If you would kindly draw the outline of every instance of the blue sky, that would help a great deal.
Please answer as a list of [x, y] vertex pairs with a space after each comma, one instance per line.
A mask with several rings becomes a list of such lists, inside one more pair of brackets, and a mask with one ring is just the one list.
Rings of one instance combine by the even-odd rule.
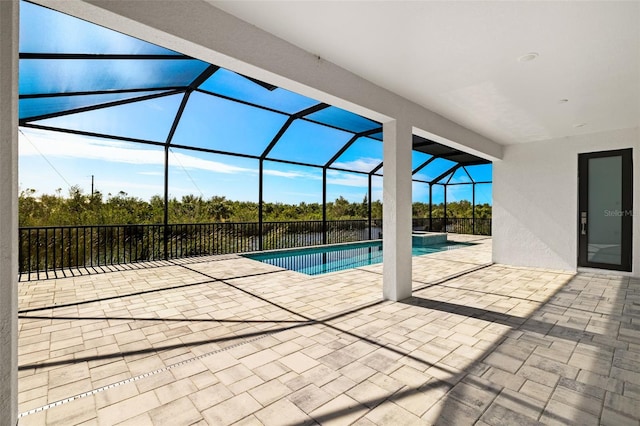
[[[65, 195], [70, 185], [79, 185], [86, 193], [90, 192], [92, 174], [95, 180], [95, 188], [105, 195], [124, 191], [130, 195], [146, 199], [163, 193], [164, 150], [160, 147], [23, 128], [20, 135], [20, 165], [19, 182], [21, 191], [31, 187], [39, 193], [54, 193], [59, 187]], [[169, 159], [170, 195], [178, 198], [188, 194], [201, 195], [206, 198], [217, 195], [236, 200], [258, 201], [258, 160], [172, 148]], [[322, 169], [265, 161], [265, 201], [286, 203], [321, 202], [322, 192]], [[351, 201], [361, 201], [367, 193], [367, 177], [361, 174], [330, 170], [328, 174], [327, 196], [330, 201], [341, 196]], [[471, 185], [457, 185], [448, 187], [448, 201], [471, 199]], [[354, 169], [373, 162], [364, 152], [359, 154], [355, 148], [339, 166], [354, 165]], [[413, 183], [413, 200], [428, 202], [428, 185], [418, 182]], [[491, 202], [491, 185], [476, 185], [476, 199], [478, 203]], [[373, 177], [373, 200], [382, 199], [382, 178]], [[443, 192], [440, 186], [434, 186], [434, 203], [443, 201]], [[429, 177], [422, 173], [421, 178]]]
[[[20, 190], [34, 189], [39, 193], [54, 193], [59, 187], [64, 196], [71, 185], [79, 185], [86, 194], [90, 192], [92, 174], [95, 179], [95, 188], [105, 195], [121, 192], [144, 199], [163, 194], [164, 151], [162, 147], [62, 133], [22, 128], [20, 136], [19, 176]], [[270, 91], [231, 71], [220, 69], [199, 87], [203, 90], [269, 107], [278, 111], [268, 111], [199, 92], [192, 93], [172, 140], [174, 144], [259, 156], [287, 120], [288, 115], [317, 104], [315, 100], [278, 88]], [[151, 95], [153, 88], [187, 85], [208, 66], [198, 60], [121, 60], [107, 61], [85, 60], [20, 60], [20, 94], [61, 93], [130, 88], [148, 88]], [[167, 50], [41, 7], [22, 2], [20, 52], [43, 53], [117, 53], [174, 54]], [[189, 193], [207, 198], [216, 195], [235, 200], [258, 201], [258, 160], [172, 148], [169, 159], [170, 196], [179, 198]], [[106, 108], [41, 120], [37, 124], [164, 143], [182, 100], [182, 93]], [[352, 137], [352, 133], [296, 119], [267, 157], [323, 165]], [[264, 161], [264, 197], [267, 202], [322, 202], [322, 171], [318, 168]], [[21, 117], [66, 110], [132, 96], [128, 94], [103, 94], [20, 100]], [[368, 172], [382, 161], [382, 141], [362, 136], [332, 164], [338, 168]], [[329, 170], [327, 176], [328, 201], [341, 196], [351, 201], [361, 201], [367, 193], [367, 175]], [[331, 106], [311, 115], [312, 119], [359, 131], [375, 128], [377, 123]], [[450, 161], [438, 159], [414, 176], [418, 180], [431, 180], [453, 165]], [[449, 186], [447, 200], [471, 199], [471, 185]], [[413, 182], [413, 200], [428, 202], [428, 184]], [[469, 169], [476, 180], [491, 181], [491, 166], [476, 166]], [[491, 202], [491, 185], [477, 185], [476, 199], [478, 203]], [[382, 199], [382, 178], [373, 178], [373, 200]], [[421, 164], [430, 156], [414, 152], [413, 168]], [[461, 169], [450, 182], [470, 181]], [[437, 186], [434, 191], [434, 203], [443, 201], [443, 190]], [[79, 38], [68, 34], [83, 34]]]
[[[20, 135], [20, 189], [34, 188], [39, 193], [54, 193], [59, 187], [65, 195], [70, 185], [79, 185], [86, 193], [90, 192], [92, 174], [95, 180], [95, 188], [105, 194], [124, 191], [131, 195], [145, 199], [163, 192], [164, 151], [161, 147], [57, 133], [24, 128]], [[170, 194], [178, 198], [188, 194], [201, 195], [208, 198], [214, 195], [221, 195], [234, 200], [258, 201], [258, 160], [172, 148], [170, 152], [169, 165]], [[321, 202], [322, 190], [322, 169], [265, 161], [265, 200], [275, 202]], [[360, 174], [332, 171], [328, 171], [328, 194], [335, 198], [341, 195], [348, 199], [361, 201], [367, 192], [367, 177]], [[381, 198], [382, 182], [374, 182], [374, 198]]]

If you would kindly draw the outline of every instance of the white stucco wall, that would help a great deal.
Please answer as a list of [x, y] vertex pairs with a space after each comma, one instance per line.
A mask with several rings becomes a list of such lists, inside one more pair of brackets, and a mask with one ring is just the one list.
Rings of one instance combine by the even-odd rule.
[[0, 91], [0, 165], [0, 379], [0, 426], [16, 424], [18, 400], [17, 371], [17, 343], [18, 329], [17, 306], [17, 246], [17, 188], [17, 163], [18, 151], [17, 128], [18, 119], [17, 96], [17, 88], [18, 70], [17, 66], [18, 48], [18, 0], [13, 1], [0, 1], [0, 26], [2, 33], [0, 40]]
[[[634, 148], [634, 212], [640, 211], [640, 171], [640, 129], [633, 128], [504, 147], [502, 161], [493, 162], [493, 260], [498, 263], [575, 271], [577, 267], [577, 252], [578, 154], [592, 152], [628, 148]], [[640, 277], [640, 215], [636, 214], [633, 220], [633, 249], [634, 255], [633, 274]]]

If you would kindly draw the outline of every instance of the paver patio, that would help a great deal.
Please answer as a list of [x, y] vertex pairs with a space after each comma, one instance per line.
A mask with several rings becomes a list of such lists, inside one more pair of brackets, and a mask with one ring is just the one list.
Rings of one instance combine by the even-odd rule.
[[580, 424], [640, 425], [640, 279], [491, 265], [491, 239], [452, 235], [457, 240], [476, 240], [474, 246], [413, 258], [413, 298], [397, 303], [381, 300], [381, 264], [312, 277], [235, 256], [196, 258], [55, 280], [20, 282], [19, 391], [20, 425], [39, 424], [229, 424], [258, 425], [320, 424], [394, 425], [405, 424]]

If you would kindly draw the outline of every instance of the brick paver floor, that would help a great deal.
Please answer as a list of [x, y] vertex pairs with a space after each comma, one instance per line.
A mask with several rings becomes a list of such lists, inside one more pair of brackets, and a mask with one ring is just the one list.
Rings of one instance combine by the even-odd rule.
[[460, 240], [476, 240], [474, 246], [413, 258], [414, 297], [398, 303], [381, 300], [381, 264], [311, 277], [236, 256], [197, 258], [67, 278], [20, 283], [19, 388], [20, 424], [177, 425], [206, 424], [279, 425], [315, 424], [400, 425], [408, 424], [479, 425], [574, 424], [640, 425], [640, 279], [491, 265], [491, 239], [451, 236]]

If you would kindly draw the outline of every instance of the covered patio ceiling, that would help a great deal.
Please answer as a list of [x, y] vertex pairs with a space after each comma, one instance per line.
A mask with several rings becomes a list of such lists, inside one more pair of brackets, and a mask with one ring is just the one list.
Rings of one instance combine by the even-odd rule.
[[[382, 176], [382, 127], [380, 123], [350, 112], [225, 69], [28, 2], [22, 2], [20, 44], [19, 121], [23, 127], [78, 135], [233, 156], [369, 175]], [[455, 182], [488, 183], [487, 179], [474, 176], [474, 166], [490, 164], [489, 161], [414, 135], [412, 169], [415, 181], [431, 184], [448, 184], [456, 176]]]
[[252, 1], [204, 0], [216, 8], [408, 99], [502, 145], [521, 144], [552, 139], [564, 143], [564, 138], [639, 126], [640, 113], [640, 4], [636, 1], [496, 1], [480, 2], [458, 1], [330, 1]]

